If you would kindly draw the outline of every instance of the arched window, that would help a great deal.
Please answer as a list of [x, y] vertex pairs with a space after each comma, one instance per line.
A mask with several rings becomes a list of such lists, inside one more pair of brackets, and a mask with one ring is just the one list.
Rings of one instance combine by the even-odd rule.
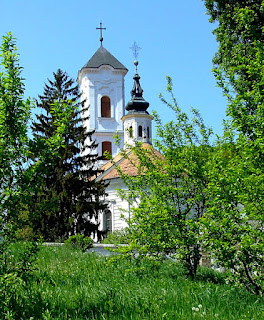
[[111, 233], [112, 231], [112, 214], [110, 210], [108, 210], [105, 214], [105, 218], [106, 222], [105, 220], [106, 229], [107, 233]]
[[138, 128], [138, 137], [142, 137], [142, 132], [143, 132], [141, 124]]
[[148, 126], [147, 128], [147, 137], [149, 140], [150, 136], [150, 130]]
[[105, 142], [102, 142], [102, 155], [104, 160], [108, 160], [107, 156], [106, 155], [106, 154], [111, 155], [112, 155], [112, 146], [111, 142], [107, 141], [103, 141]]
[[101, 99], [101, 117], [103, 117], [110, 118], [111, 116], [111, 107], [110, 98], [107, 96], [103, 96]]
[[133, 138], [133, 129], [131, 125], [129, 128], [129, 137], [132, 138]]

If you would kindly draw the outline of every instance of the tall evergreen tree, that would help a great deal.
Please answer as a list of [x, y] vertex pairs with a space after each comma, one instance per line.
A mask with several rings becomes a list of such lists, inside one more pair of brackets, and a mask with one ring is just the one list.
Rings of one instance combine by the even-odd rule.
[[105, 191], [105, 182], [97, 182], [92, 178], [99, 174], [95, 164], [99, 157], [95, 153], [96, 143], [91, 141], [92, 132], [86, 132], [81, 115], [85, 110], [79, 111], [79, 96], [78, 85], [74, 85], [74, 81], [64, 72], [59, 69], [54, 75], [54, 80], [48, 80], [48, 84], [45, 84], [43, 95], [38, 96], [37, 107], [44, 111], [36, 116], [37, 120], [33, 123], [32, 128], [34, 137], [33, 152], [35, 163], [40, 160], [39, 170], [41, 174], [40, 187], [36, 196], [35, 205], [37, 214], [32, 217], [34, 231], [42, 235], [45, 240], [53, 241], [57, 239], [66, 239], [70, 234], [79, 233], [87, 235], [97, 231], [98, 225], [98, 214], [107, 208], [107, 204], [102, 201]]

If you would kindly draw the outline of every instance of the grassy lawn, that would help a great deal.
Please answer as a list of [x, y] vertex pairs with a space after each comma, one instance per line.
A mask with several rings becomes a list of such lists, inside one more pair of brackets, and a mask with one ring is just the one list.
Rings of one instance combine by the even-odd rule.
[[[264, 301], [249, 294], [246, 290], [233, 287], [225, 283], [224, 275], [205, 269], [200, 269], [197, 281], [192, 281], [185, 277], [181, 266], [168, 260], [158, 268], [153, 262], [145, 262], [139, 263], [134, 260], [126, 260], [119, 256], [113, 259], [99, 256], [93, 253], [84, 253], [64, 247], [42, 247], [39, 254], [38, 268], [27, 284], [27, 290], [21, 291], [19, 300], [22, 305], [15, 319], [136, 319], [146, 320], [160, 319], [178, 319], [182, 320], [201, 319], [210, 319], [259, 320], [264, 319]], [[21, 317], [17, 317], [20, 312]]]

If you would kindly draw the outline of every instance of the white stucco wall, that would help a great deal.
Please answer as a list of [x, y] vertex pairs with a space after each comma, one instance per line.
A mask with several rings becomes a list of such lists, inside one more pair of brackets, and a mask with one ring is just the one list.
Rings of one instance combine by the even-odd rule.
[[[151, 115], [144, 113], [140, 113], [136, 114], [129, 114], [122, 117], [122, 119], [124, 123], [124, 144], [127, 145], [133, 145], [134, 141], [145, 142], [151, 143], [152, 139], [152, 122], [153, 118]], [[142, 137], [139, 137], [138, 133], [138, 129], [141, 125], [143, 130], [142, 135]], [[132, 137], [130, 134], [130, 127], [132, 127]], [[149, 138], [148, 135], [148, 127], [149, 129]]]
[[[123, 200], [118, 196], [118, 192], [117, 189], [119, 188], [123, 190], [128, 190], [128, 189], [120, 178], [116, 178], [118, 179], [111, 179], [109, 184], [106, 190], [107, 195], [106, 200], [109, 204], [109, 209], [111, 212], [111, 231], [120, 230], [128, 226], [127, 222], [130, 218], [130, 206], [127, 200]], [[106, 225], [105, 218], [102, 213], [100, 220], [100, 225], [99, 230], [104, 231]]]
[[[110, 141], [112, 144], [112, 154], [114, 158], [120, 151], [120, 147], [116, 145], [113, 136], [118, 132], [121, 137], [121, 148], [124, 144], [123, 135], [124, 137], [123, 122], [121, 119], [124, 115], [125, 103], [124, 78], [128, 70], [117, 70], [112, 67], [107, 65], [103, 65], [98, 68], [84, 68], [79, 72], [78, 79], [80, 86], [81, 96], [81, 100], [84, 101], [84, 108], [89, 107], [88, 112], [84, 115], [90, 118], [84, 122], [84, 124], [89, 132], [95, 130], [93, 138], [98, 144], [98, 150], [94, 151], [101, 155], [102, 155], [102, 150], [101, 143], [104, 141]], [[109, 96], [111, 103], [111, 118], [101, 117], [101, 98], [104, 96]]]

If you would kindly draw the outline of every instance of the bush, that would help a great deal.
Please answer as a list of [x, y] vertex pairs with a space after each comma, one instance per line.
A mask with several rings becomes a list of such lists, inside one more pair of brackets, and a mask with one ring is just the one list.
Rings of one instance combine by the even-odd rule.
[[71, 246], [75, 249], [80, 249], [84, 252], [91, 248], [93, 245], [93, 240], [89, 237], [80, 234], [76, 234], [68, 238], [64, 243], [66, 245]]
[[[15, 243], [11, 241], [6, 237], [3, 242], [0, 238], [0, 319], [29, 319], [28, 313], [31, 309], [30, 302], [32, 298], [32, 293], [29, 285], [34, 277], [34, 272], [38, 269], [36, 261], [38, 257], [39, 246], [37, 242], [17, 242]], [[35, 301], [38, 298], [34, 297]]]
[[108, 234], [106, 238], [102, 241], [102, 243], [107, 244], [116, 244], [114, 245], [123, 244], [129, 244], [130, 240], [130, 232], [128, 228], [125, 228], [125, 229], [113, 231], [113, 232]]

